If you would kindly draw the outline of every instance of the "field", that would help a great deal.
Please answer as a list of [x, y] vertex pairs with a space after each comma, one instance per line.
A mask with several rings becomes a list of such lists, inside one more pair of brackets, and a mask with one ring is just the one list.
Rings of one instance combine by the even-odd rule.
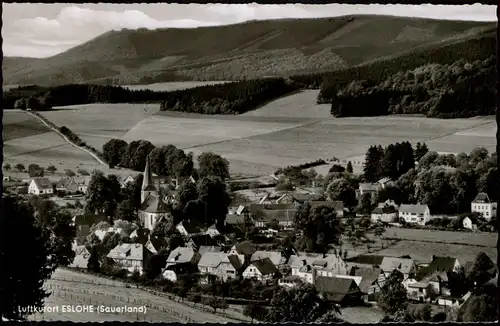
[[[49, 320], [81, 322], [120, 321], [133, 322], [137, 321], [156, 322], [189, 322], [200, 323], [204, 322], [221, 323], [235, 321], [223, 316], [219, 313], [215, 315], [210, 312], [204, 312], [187, 305], [154, 295], [136, 288], [125, 288], [121, 282], [115, 282], [89, 275], [58, 269], [53, 275], [51, 280], [47, 281], [44, 285], [52, 294], [46, 301], [46, 306], [59, 307], [59, 313], [45, 313], [42, 320]], [[111, 313], [61, 313], [62, 305], [103, 305], [109, 307], [119, 307], [123, 306], [136, 307], [146, 305], [146, 314], [128, 313], [117, 314]], [[243, 318], [240, 314], [229, 309], [226, 314]], [[33, 320], [41, 320], [42, 316], [38, 314], [29, 318]]]
[[50, 132], [50, 129], [39, 120], [25, 113], [20, 111], [16, 111], [8, 112], [4, 111], [3, 120], [3, 140], [6, 141], [26, 137], [33, 136], [45, 133]]
[[146, 85], [125, 85], [121, 86], [132, 90], [141, 90], [162, 91], [171, 91], [180, 90], [184, 89], [197, 87], [199, 86], [212, 85], [229, 82], [230, 81], [195, 81], [191, 82], [173, 82], [157, 83]]
[[449, 231], [429, 230], [409, 229], [401, 228], [387, 228], [384, 236], [386, 237], [395, 238], [412, 241], [431, 242], [440, 242], [454, 244], [463, 244], [473, 246], [483, 246], [492, 248], [496, 248], [498, 235], [495, 233], [477, 232], [479, 233], [465, 232], [455, 232]]

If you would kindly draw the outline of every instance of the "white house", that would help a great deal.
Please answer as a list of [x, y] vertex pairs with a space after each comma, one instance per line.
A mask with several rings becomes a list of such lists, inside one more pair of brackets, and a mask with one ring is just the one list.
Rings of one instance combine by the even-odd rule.
[[306, 282], [312, 284], [314, 279], [315, 275], [320, 276], [332, 277], [338, 275], [347, 275], [348, 267], [345, 261], [339, 255], [331, 254], [324, 254], [305, 253], [297, 255], [292, 255], [289, 260], [288, 264], [291, 269], [291, 275], [299, 277]]
[[101, 242], [107, 234], [110, 233], [117, 233], [121, 235], [126, 235], [126, 234], [122, 228], [110, 227], [106, 230], [101, 230], [99, 229], [94, 231], [94, 234], [98, 237]]
[[119, 181], [122, 188], [124, 188], [126, 187], [128, 183], [130, 183], [134, 182], [134, 177], [132, 175], [128, 175], [128, 176], [121, 177]]
[[364, 197], [362, 196], [369, 193], [373, 199], [381, 188], [381, 185], [378, 183], [360, 183], [357, 192], [358, 198]]
[[484, 218], [488, 221], [490, 221], [492, 217], [496, 217], [497, 213], [497, 204], [496, 202], [492, 202], [489, 197], [486, 193], [478, 193], [478, 194], [471, 204], [471, 210], [472, 212], [476, 212], [482, 214]]
[[40, 195], [43, 194], [53, 194], [53, 188], [51, 183], [49, 179], [47, 178], [35, 178], [31, 180], [31, 181], [28, 188], [28, 194]]
[[144, 262], [148, 254], [147, 250], [140, 244], [133, 244], [125, 243], [115, 247], [108, 253], [107, 257], [111, 259], [123, 268], [131, 272], [138, 271], [141, 275], [143, 272], [143, 268]]
[[278, 271], [277, 267], [272, 263], [271, 259], [265, 257], [264, 259], [256, 261], [251, 262], [247, 267], [242, 274], [243, 278], [249, 279], [254, 278], [261, 281], [271, 280], [275, 275]]
[[415, 204], [417, 205], [409, 204], [402, 204], [399, 209], [399, 218], [403, 218], [406, 223], [412, 223], [421, 225], [425, 225], [431, 218], [429, 207], [427, 205]]
[[476, 219], [474, 218], [469, 217], [465, 217], [463, 220], [463, 227], [467, 229], [473, 230], [477, 230], [478, 224]]
[[235, 278], [240, 270], [244, 261], [244, 255], [232, 255], [221, 252], [216, 252], [208, 251], [203, 253], [198, 263], [198, 268], [201, 274], [210, 275], [215, 276], [225, 281], [226, 280]]
[[374, 223], [379, 221], [389, 223], [393, 222], [398, 217], [398, 213], [396, 209], [393, 208], [395, 207], [389, 206], [386, 206], [382, 207], [376, 207], [371, 213], [371, 219]]

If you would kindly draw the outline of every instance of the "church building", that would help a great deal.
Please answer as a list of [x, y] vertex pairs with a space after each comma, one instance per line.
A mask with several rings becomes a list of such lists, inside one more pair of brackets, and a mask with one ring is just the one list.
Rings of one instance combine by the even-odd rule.
[[141, 188], [141, 205], [138, 214], [144, 228], [146, 228], [152, 231], [157, 222], [165, 218], [171, 218], [171, 211], [165, 196], [162, 192], [160, 185], [158, 183], [158, 188], [154, 187], [153, 179], [150, 167], [149, 157], [146, 162], [142, 187]]

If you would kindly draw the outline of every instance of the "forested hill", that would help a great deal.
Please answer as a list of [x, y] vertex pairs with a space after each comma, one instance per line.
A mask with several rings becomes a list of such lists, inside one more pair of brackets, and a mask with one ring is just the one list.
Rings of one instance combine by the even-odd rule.
[[187, 29], [125, 30], [108, 32], [90, 41], [50, 58], [40, 59], [4, 58], [3, 67], [4, 85], [16, 85], [35, 84], [41, 85], [87, 83], [141, 84], [182, 80], [233, 80], [275, 76], [284, 76], [344, 69], [389, 56], [397, 57], [411, 50], [421, 47], [428, 51], [464, 40], [475, 40], [488, 31], [494, 31], [496, 27], [494, 23], [450, 21], [382, 16], [346, 16], [342, 17], [319, 19], [291, 19], [247, 22], [235, 25]]

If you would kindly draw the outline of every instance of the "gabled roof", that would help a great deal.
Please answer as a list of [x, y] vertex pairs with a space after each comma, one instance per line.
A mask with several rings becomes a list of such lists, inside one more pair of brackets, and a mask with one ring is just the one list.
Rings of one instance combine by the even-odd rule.
[[479, 221], [477, 217], [472, 215], [470, 216], [468, 216], [464, 218], [463, 222], [464, 224], [466, 220], [470, 220], [473, 225], [477, 225]]
[[384, 257], [380, 266], [381, 270], [385, 272], [389, 273], [396, 269], [400, 271], [400, 272], [404, 274], [408, 274], [411, 272], [412, 268], [414, 265], [414, 261], [413, 259], [409, 259], [393, 257]]
[[215, 268], [219, 266], [228, 254], [221, 252], [205, 252], [201, 257], [200, 261], [198, 262], [198, 266], [201, 267], [208, 267]]
[[473, 203], [491, 203], [489, 196], [485, 193], [483, 192], [479, 192], [473, 201]]
[[261, 260], [265, 258], [269, 258], [274, 265], [277, 266], [281, 265], [286, 264], [287, 259], [283, 256], [281, 252], [275, 251], [256, 251], [251, 257], [250, 262]]
[[222, 251], [221, 247], [217, 246], [200, 246], [198, 250], [199, 254], [202, 255], [207, 252], [221, 253], [220, 252]]
[[[288, 262], [291, 268], [301, 268], [305, 266], [313, 267], [318, 270], [325, 270], [323, 271], [333, 270], [335, 265], [337, 265], [340, 263], [344, 263], [343, 259], [339, 255], [330, 254], [326, 255], [314, 253], [306, 253], [308, 254], [299, 253], [299, 255], [292, 255]], [[310, 268], [306, 268], [305, 271], [310, 270]]]
[[424, 214], [426, 210], [428, 207], [427, 205], [415, 204], [401, 204], [399, 210], [401, 212], [413, 213], [418, 214]]
[[383, 207], [377, 207], [373, 209], [372, 214], [390, 214], [395, 213], [397, 212], [395, 208], [391, 206], [385, 206]]
[[359, 264], [368, 265], [379, 266], [383, 263], [382, 262], [385, 257], [380, 255], [361, 255], [348, 259], [349, 263]]
[[358, 267], [356, 268], [352, 268], [350, 272], [350, 275], [354, 276], [358, 276], [362, 277], [361, 281], [359, 285], [360, 290], [364, 293], [368, 293], [370, 287], [373, 283], [377, 281], [379, 277], [382, 272], [382, 268], [370, 268]]
[[189, 221], [185, 220], [186, 221], [182, 221], [177, 224], [177, 227], [183, 227], [189, 235], [190, 234], [197, 234], [202, 232], [201, 224], [194, 220]]
[[275, 273], [279, 271], [269, 258], [263, 258], [265, 259], [258, 260], [251, 263], [255, 268], [257, 268], [262, 275], [267, 275]]
[[378, 184], [370, 183], [360, 183], [359, 186], [359, 190], [364, 191], [377, 191], [379, 190], [379, 186]]
[[85, 245], [79, 245], [74, 248], [75, 255], [79, 255], [90, 254], [88, 250], [86, 249]]
[[419, 279], [425, 278], [437, 272], [453, 272], [456, 261], [456, 258], [450, 257], [438, 257], [434, 256], [432, 261], [428, 266], [421, 269], [418, 273]]
[[73, 222], [75, 226], [87, 225], [90, 226], [103, 221], [105, 221], [108, 219], [104, 216], [103, 216], [92, 214], [78, 214], [73, 217]]
[[227, 255], [225, 259], [222, 262], [222, 263], [229, 262], [229, 263], [235, 270], [239, 270], [243, 265], [243, 263], [244, 257], [241, 257], [237, 255]]
[[34, 178], [32, 179], [36, 186], [39, 190], [44, 190], [51, 189], [52, 187], [52, 185], [49, 179], [47, 178]]
[[125, 243], [119, 245], [114, 248], [108, 253], [107, 257], [113, 259], [117, 259], [138, 260], [144, 260], [144, 249], [143, 245], [134, 243], [133, 244]]
[[184, 247], [177, 247], [177, 248], [173, 250], [170, 254], [167, 259], [167, 268], [169, 265], [176, 264], [187, 263], [192, 262], [194, 255], [195, 257], [195, 252], [192, 248]]
[[256, 248], [255, 247], [251, 242], [245, 241], [246, 242], [237, 243], [237, 244], [233, 246], [232, 250], [235, 250], [238, 254], [242, 254], [246, 256], [250, 256], [254, 254], [256, 252]]
[[378, 183], [383, 184], [385, 184], [391, 181], [391, 179], [386, 177], [383, 178], [379, 180], [378, 179]]
[[158, 196], [154, 195], [149, 195], [141, 205], [140, 210], [149, 213], [167, 213], [171, 211], [170, 207], [163, 199]]
[[245, 222], [245, 216], [236, 214], [227, 214], [225, 219], [225, 223], [232, 225], [244, 224]]
[[318, 292], [322, 293], [330, 300], [336, 302], [340, 302], [349, 292], [353, 288], [358, 288], [354, 280], [349, 278], [329, 277], [320, 276], [316, 278], [315, 286]]

